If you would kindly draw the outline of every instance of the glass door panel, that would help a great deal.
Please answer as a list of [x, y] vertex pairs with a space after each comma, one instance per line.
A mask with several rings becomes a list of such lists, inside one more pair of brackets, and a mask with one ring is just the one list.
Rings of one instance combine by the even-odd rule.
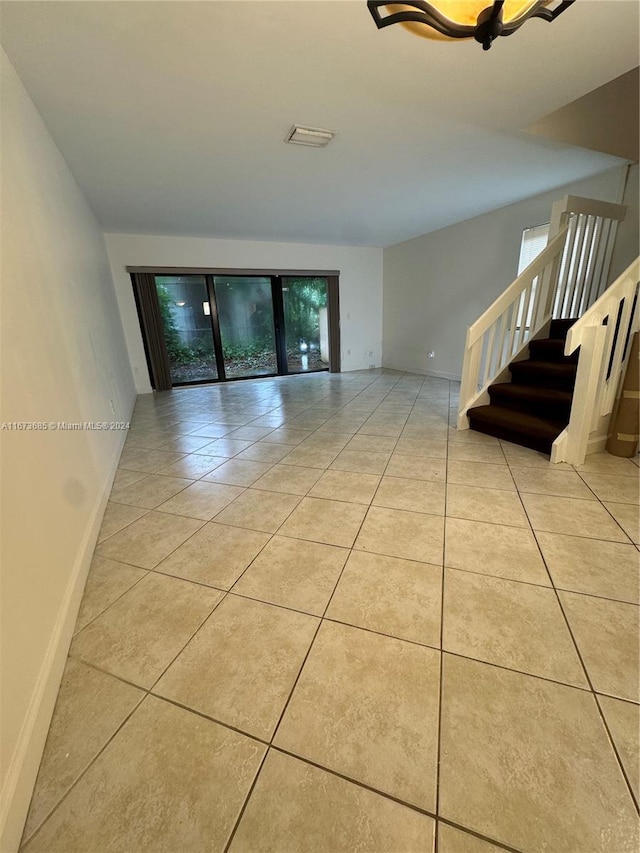
[[176, 385], [215, 380], [219, 378], [214, 347], [210, 304], [205, 276], [198, 275], [180, 276], [156, 276], [155, 281], [166, 346], [169, 358], [172, 384]]
[[282, 277], [282, 284], [286, 343], [287, 365], [288, 372], [295, 373], [328, 369], [329, 357], [327, 305], [327, 279], [322, 277]]
[[213, 276], [226, 379], [274, 374], [278, 373], [274, 324], [274, 310], [270, 277]]

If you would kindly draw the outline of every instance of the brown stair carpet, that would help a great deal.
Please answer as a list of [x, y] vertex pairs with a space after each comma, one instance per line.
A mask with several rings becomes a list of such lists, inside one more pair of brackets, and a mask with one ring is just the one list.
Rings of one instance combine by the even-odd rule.
[[568, 330], [576, 320], [552, 320], [549, 338], [529, 342], [529, 359], [510, 363], [511, 383], [496, 383], [489, 388], [490, 404], [471, 409], [468, 413], [471, 428], [478, 431], [549, 454], [554, 440], [568, 424], [577, 368], [578, 352], [566, 358], [563, 351]]

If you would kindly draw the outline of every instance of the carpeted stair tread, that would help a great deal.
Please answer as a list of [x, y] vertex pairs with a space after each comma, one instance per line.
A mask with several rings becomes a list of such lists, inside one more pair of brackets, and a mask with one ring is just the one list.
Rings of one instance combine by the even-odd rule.
[[543, 339], [533, 340], [529, 342], [529, 354], [531, 359], [538, 361], [543, 361], [547, 362], [554, 361], [570, 363], [577, 363], [579, 355], [579, 350], [577, 350], [569, 356], [564, 356], [565, 338], [547, 338]]
[[524, 385], [515, 383], [500, 383], [490, 386], [489, 391], [491, 403], [502, 407], [528, 411], [534, 414], [559, 420], [564, 419], [568, 422], [572, 398], [572, 392], [565, 389], [545, 388], [533, 385]]
[[553, 442], [564, 428], [566, 423], [553, 419], [542, 418], [530, 413], [492, 404], [471, 409], [468, 413], [471, 427], [484, 433], [546, 453], [550, 453]]
[[553, 319], [550, 325], [548, 338], [529, 341], [529, 359], [510, 363], [511, 382], [495, 383], [488, 388], [490, 403], [467, 411], [471, 429], [549, 454], [554, 441], [568, 423], [577, 371], [578, 351], [567, 358], [564, 353], [566, 336], [575, 319]]
[[577, 320], [577, 318], [573, 318], [571, 319], [553, 319], [550, 324], [549, 337], [554, 338], [566, 339], [568, 331]]
[[519, 383], [551, 388], [573, 390], [577, 369], [577, 364], [570, 362], [552, 362], [529, 360], [511, 363], [510, 370], [514, 381]]

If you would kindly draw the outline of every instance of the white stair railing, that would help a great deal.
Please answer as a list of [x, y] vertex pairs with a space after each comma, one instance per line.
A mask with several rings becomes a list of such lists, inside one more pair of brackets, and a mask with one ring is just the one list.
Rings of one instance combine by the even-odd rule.
[[606, 289], [618, 222], [624, 218], [626, 208], [622, 205], [567, 195], [553, 205], [548, 246], [468, 330], [463, 365], [457, 426], [460, 430], [469, 428], [468, 409], [489, 403], [488, 386], [498, 381], [509, 381], [508, 364], [528, 356], [528, 341], [544, 333], [551, 318], [573, 318], [582, 316]]
[[553, 318], [578, 318], [596, 301], [606, 288], [618, 224], [624, 217], [627, 208], [622, 205], [567, 195], [553, 205], [550, 232], [551, 237], [567, 224], [569, 231], [554, 294], [552, 313]]
[[553, 443], [551, 457], [552, 462], [566, 462], [576, 465], [582, 464], [588, 453], [603, 449], [606, 443], [611, 413], [628, 361], [632, 335], [640, 329], [640, 309], [638, 302], [640, 275], [640, 256], [627, 269], [598, 299], [568, 331], [564, 355], [570, 355], [580, 347], [576, 379], [569, 424]]
[[488, 388], [526, 348], [529, 341], [550, 319], [554, 291], [550, 292], [551, 284], [557, 280], [557, 274], [563, 255], [568, 229], [566, 224], [550, 241], [547, 246], [535, 259], [467, 331], [464, 362], [461, 383], [458, 429], [469, 428], [467, 413], [469, 408], [489, 402]]

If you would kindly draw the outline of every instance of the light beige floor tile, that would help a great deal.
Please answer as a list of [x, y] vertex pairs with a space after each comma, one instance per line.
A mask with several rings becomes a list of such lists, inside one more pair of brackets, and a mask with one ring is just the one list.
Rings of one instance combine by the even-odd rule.
[[636, 505], [607, 502], [603, 504], [618, 524], [635, 544], [640, 544], [640, 513]]
[[481, 432], [470, 429], [459, 430], [455, 425], [449, 432], [449, 441], [451, 445], [472, 444], [478, 446], [483, 446], [487, 447], [491, 446], [498, 448], [500, 444], [499, 439]]
[[440, 515], [444, 515], [445, 499], [445, 484], [420, 480], [383, 476], [373, 501], [373, 505], [396, 509]]
[[335, 459], [331, 464], [331, 470], [349, 471], [357, 473], [381, 475], [384, 471], [389, 461], [391, 453], [369, 452], [343, 450]]
[[339, 450], [329, 449], [321, 446], [309, 445], [305, 443], [292, 449], [282, 460], [282, 464], [293, 465], [301, 467], [308, 467], [322, 469], [328, 468], [338, 454]]
[[591, 693], [474, 661], [445, 655], [443, 681], [441, 734], [440, 815], [519, 850], [597, 853], [635, 849], [638, 842], [637, 820], [633, 804], [619, 769]]
[[137, 506], [149, 509], [154, 509], [193, 483], [194, 480], [155, 475], [148, 475], [141, 480], [125, 488], [112, 491], [111, 499], [119, 503]]
[[385, 472], [386, 476], [429, 481], [441, 483], [445, 481], [446, 464], [445, 459], [395, 453], [391, 457]]
[[244, 493], [218, 515], [215, 520], [220, 523], [271, 533], [275, 532], [298, 504], [301, 499], [297, 496], [257, 490], [248, 488]]
[[96, 551], [98, 555], [143, 568], [152, 569], [164, 558], [185, 541], [202, 526], [202, 522], [195, 519], [175, 516], [160, 512], [151, 511], [132, 523], [100, 544]]
[[445, 458], [447, 454], [447, 442], [443, 439], [425, 439], [406, 436], [403, 434], [396, 443], [395, 453], [405, 455], [433, 458]]
[[230, 848], [230, 853], [283, 853], [287, 851], [304, 851], [308, 853], [345, 853], [352, 850], [361, 853], [413, 853], [432, 851], [434, 823], [431, 818], [287, 755], [271, 750], [266, 760]]
[[585, 472], [580, 475], [601, 501], [613, 502], [640, 505], [640, 477], [624, 476], [617, 474], [610, 474]]
[[631, 786], [637, 800], [640, 800], [640, 705], [600, 695], [598, 699], [614, 742]]
[[348, 444], [353, 437], [353, 433], [342, 433], [334, 431], [328, 432], [318, 431], [313, 433], [306, 439], [300, 450], [310, 448], [323, 449], [326, 451], [331, 451], [336, 455]]
[[25, 850], [30, 853], [93, 853], [109, 849], [125, 851], [223, 851], [267, 747], [238, 733], [153, 697], [148, 696]]
[[478, 462], [457, 461], [452, 458], [449, 462], [447, 468], [447, 483], [496, 489], [514, 491], [516, 488], [508, 466], [504, 464], [497, 464]]
[[627, 541], [627, 537], [599, 502], [553, 496], [530, 494], [522, 494], [522, 499], [533, 530], [568, 534], [612, 541]]
[[311, 434], [311, 430], [305, 430], [286, 427], [281, 427], [274, 430], [265, 437], [264, 441], [269, 443], [296, 446], [304, 441]]
[[205, 446], [197, 452], [207, 455], [226, 457], [231, 458], [250, 447], [254, 443], [251, 441], [236, 439], [219, 438]]
[[517, 494], [502, 490], [456, 485], [447, 485], [446, 500], [446, 517], [464, 518], [469, 520], [494, 523], [513, 527], [529, 528], [529, 524], [520, 500]]
[[438, 853], [503, 853], [504, 848], [499, 847], [468, 833], [450, 826], [444, 823], [440, 822], [438, 828]]
[[209, 521], [223, 509], [243, 493], [243, 487], [207, 482], [200, 480], [159, 506], [159, 511]]
[[161, 444], [158, 449], [183, 453], [193, 453], [210, 443], [210, 439], [205, 437], [192, 435], [178, 435]]
[[330, 469], [324, 472], [309, 493], [310, 497], [326, 498], [369, 505], [372, 500], [380, 481], [380, 476], [376, 475], [333, 470]]
[[185, 456], [177, 462], [162, 469], [158, 473], [164, 475], [175, 477], [183, 477], [195, 480], [209, 473], [227, 461], [227, 457], [219, 457], [202, 455], [194, 453]]
[[605, 452], [589, 454], [581, 465], [576, 466], [576, 470], [580, 473], [584, 473], [588, 472], [626, 476], [638, 477], [638, 469], [633, 467], [634, 463], [632, 459], [612, 456], [614, 455]]
[[499, 444], [474, 443], [466, 441], [449, 442], [448, 455], [449, 461], [458, 461], [497, 464], [505, 464], [505, 458]]
[[94, 556], [90, 568], [75, 626], [74, 633], [78, 632], [146, 575], [146, 571], [141, 569], [98, 556]]
[[203, 481], [210, 482], [214, 482], [239, 486], [250, 486], [271, 468], [271, 464], [267, 463], [233, 458], [203, 477]]
[[117, 468], [112, 487], [112, 493], [116, 490], [125, 488], [145, 478], [147, 475], [142, 472], [131, 471], [123, 468]]
[[143, 687], [150, 688], [223, 596], [221, 592], [174, 578], [150, 573], [76, 636], [71, 645], [71, 655]]
[[515, 580], [550, 586], [550, 581], [534, 537], [530, 530], [502, 525], [455, 518], [447, 518], [445, 528], [445, 565], [452, 567]]
[[617, 543], [558, 534], [539, 532], [537, 538], [546, 562], [556, 587], [562, 589], [635, 603], [640, 603], [640, 554], [632, 544]]
[[327, 611], [327, 618], [392, 636], [436, 647], [440, 647], [440, 629], [442, 578], [442, 570], [438, 566], [368, 553], [353, 551], [350, 556]]
[[67, 663], [59, 692], [24, 831], [25, 840], [29, 838], [120, 726], [145, 695], [136, 688], [70, 658]]
[[270, 534], [228, 526], [214, 522], [210, 522], [205, 525], [157, 566], [156, 570], [165, 573], [225, 590], [229, 589], [269, 540]]
[[147, 513], [146, 509], [119, 504], [111, 501], [108, 501], [103, 518], [98, 538], [98, 542], [102, 542], [129, 525]]
[[318, 620], [314, 617], [244, 598], [228, 596], [163, 676], [154, 691], [160, 694], [258, 737], [268, 739], [272, 735], [317, 629]]
[[218, 439], [228, 434], [234, 427], [216, 423], [209, 423], [188, 433], [193, 436], [200, 436], [207, 437], [211, 439]]
[[317, 615], [323, 614], [349, 553], [347, 549], [281, 536], [274, 536], [235, 585], [234, 592], [274, 604]]
[[539, 452], [535, 450], [510, 443], [505, 441], [500, 442], [505, 457], [509, 465], [513, 467], [524, 468], [537, 468], [546, 469], [552, 471], [565, 470], [572, 471], [572, 466], [565, 463], [553, 464], [550, 460], [550, 456]]
[[639, 690], [639, 609], [636, 605], [560, 591], [559, 595], [593, 686], [596, 691], [636, 702], [640, 701]]
[[404, 421], [397, 422], [393, 421], [367, 421], [357, 430], [357, 434], [384, 437], [391, 437], [395, 439], [400, 437], [404, 425]]
[[119, 466], [126, 469], [150, 473], [155, 473], [179, 460], [186, 454], [160, 450], [140, 450], [136, 449], [131, 451], [125, 449], [120, 457]]
[[323, 622], [275, 738], [276, 745], [409, 803], [431, 810], [435, 807], [439, 666], [439, 651], [335, 623]]
[[270, 427], [264, 427], [256, 426], [252, 424], [249, 424], [233, 430], [232, 432], [228, 433], [226, 437], [231, 440], [246, 440], [254, 442], [263, 439], [273, 431]]
[[346, 451], [392, 453], [395, 447], [397, 440], [396, 438], [389, 436], [362, 434], [356, 434], [348, 443], [345, 447]]
[[574, 471], [564, 470], [546, 470], [539, 468], [512, 468], [513, 477], [520, 492], [578, 498], [589, 500], [594, 500], [595, 496], [578, 475]]
[[304, 496], [322, 475], [321, 469], [300, 467], [291, 465], [275, 465], [253, 484], [254, 488], [275, 492], [279, 492]]
[[507, 461], [509, 465], [515, 468], [545, 468], [550, 471], [558, 471], [562, 470], [569, 471], [573, 470], [572, 466], [562, 462], [559, 464], [552, 464], [550, 456], [546, 453], [541, 453], [528, 447], [522, 447], [518, 444], [512, 444], [508, 441], [501, 441], [500, 445]]
[[450, 569], [445, 572], [443, 618], [443, 646], [445, 650], [501, 666], [581, 687], [589, 687], [555, 593], [552, 589]]
[[273, 464], [279, 462], [291, 452], [292, 446], [278, 443], [270, 443], [266, 441], [260, 441], [250, 446], [250, 447], [238, 454], [237, 459], [263, 462]]
[[366, 513], [366, 507], [353, 503], [306, 497], [299, 504], [279, 530], [282, 535], [345, 547], [352, 547]]
[[419, 513], [376, 507], [370, 507], [354, 546], [356, 550], [366, 551], [434, 564], [441, 563], [443, 551], [444, 521], [442, 517]]

